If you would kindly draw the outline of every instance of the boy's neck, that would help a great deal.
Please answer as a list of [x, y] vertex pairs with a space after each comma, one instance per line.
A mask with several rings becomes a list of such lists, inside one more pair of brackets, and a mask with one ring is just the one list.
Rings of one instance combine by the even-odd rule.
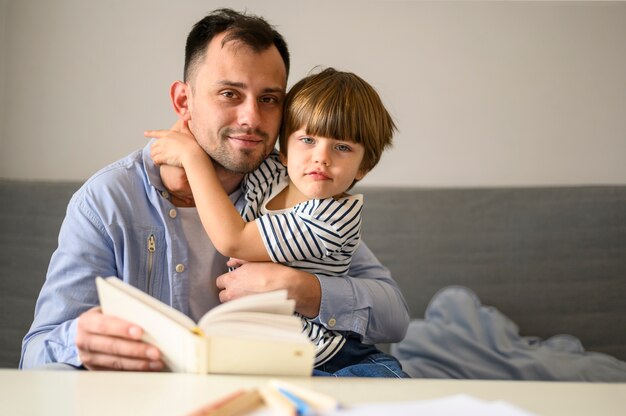
[[[282, 191], [267, 202], [266, 206], [268, 209], [273, 211], [291, 208], [298, 204], [312, 199], [303, 194], [290, 180], [289, 183]], [[349, 196], [348, 192], [340, 195], [334, 196], [335, 199]]]
[[289, 208], [293, 207], [298, 204], [306, 201], [310, 199], [300, 192], [294, 184], [290, 180], [289, 184], [279, 193], [272, 198], [266, 205], [267, 208], [271, 210], [280, 210]]

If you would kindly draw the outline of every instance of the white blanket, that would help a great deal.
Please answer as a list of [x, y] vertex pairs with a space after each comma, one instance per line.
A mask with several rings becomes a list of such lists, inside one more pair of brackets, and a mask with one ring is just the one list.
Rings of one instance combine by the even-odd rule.
[[483, 306], [475, 293], [464, 287], [453, 286], [442, 289], [432, 299], [426, 311], [424, 320], [411, 321], [405, 340], [392, 346], [391, 353], [400, 360], [404, 370], [413, 377], [423, 378], [488, 379], [583, 381], [614, 382], [626, 382], [626, 363], [606, 354], [586, 352], [578, 339], [569, 335], [557, 335], [545, 340], [534, 337], [522, 337], [516, 324], [493, 307]]

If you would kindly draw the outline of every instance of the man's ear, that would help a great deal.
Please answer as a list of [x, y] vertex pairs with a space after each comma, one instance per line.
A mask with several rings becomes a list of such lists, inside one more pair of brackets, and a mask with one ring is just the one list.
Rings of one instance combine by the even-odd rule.
[[191, 100], [191, 88], [188, 84], [181, 81], [175, 81], [170, 88], [170, 97], [175, 111], [179, 118], [183, 120], [190, 120], [191, 118], [190, 104]]

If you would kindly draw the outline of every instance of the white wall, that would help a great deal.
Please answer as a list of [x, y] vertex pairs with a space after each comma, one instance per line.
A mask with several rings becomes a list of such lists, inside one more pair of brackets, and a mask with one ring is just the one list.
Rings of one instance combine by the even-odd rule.
[[[7, 10], [8, 0], [0, 0], [0, 166], [4, 164], [4, 155], [6, 151], [5, 144], [5, 126], [4, 93], [4, 88], [7, 77], [7, 64], [6, 64], [8, 52], [6, 45], [7, 45], [7, 37], [8, 29], [6, 20], [7, 16]], [[0, 173], [4, 172], [1, 166], [0, 168]]]
[[376, 86], [399, 126], [394, 147], [364, 182], [369, 185], [470, 186], [577, 184], [626, 184], [626, 3], [572, 2], [523, 2], [305, 1], [110, 0], [0, 0], [0, 178], [83, 180], [103, 166], [144, 145], [143, 129], [168, 127], [175, 119], [167, 97], [170, 83], [182, 75], [184, 41], [191, 25], [215, 7], [227, 6], [263, 15], [285, 35], [292, 52], [291, 84], [319, 64], [354, 71]]

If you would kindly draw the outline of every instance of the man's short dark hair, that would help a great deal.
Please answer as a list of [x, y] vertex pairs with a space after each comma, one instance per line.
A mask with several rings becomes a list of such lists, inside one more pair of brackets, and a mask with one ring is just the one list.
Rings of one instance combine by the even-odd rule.
[[273, 45], [277, 48], [284, 62], [287, 74], [289, 73], [290, 63], [289, 53], [287, 45], [281, 34], [271, 25], [261, 17], [238, 12], [227, 8], [223, 8], [215, 10], [195, 24], [188, 36], [186, 44], [185, 54], [184, 81], [188, 81], [192, 78], [196, 65], [204, 59], [207, 47], [213, 37], [228, 30], [228, 34], [224, 38], [222, 44], [232, 41], [238, 41], [258, 52], [264, 51]]

